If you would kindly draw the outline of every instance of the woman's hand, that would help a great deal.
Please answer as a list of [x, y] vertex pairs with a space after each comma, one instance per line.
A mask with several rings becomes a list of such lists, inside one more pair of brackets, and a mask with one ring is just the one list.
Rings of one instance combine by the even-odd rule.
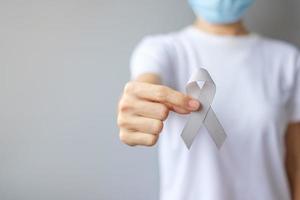
[[[127, 83], [124, 89], [123, 94], [119, 102], [118, 111], [118, 125], [120, 129], [119, 137], [122, 142], [131, 146], [139, 145], [152, 146], [157, 142], [159, 135], [163, 128], [163, 122], [167, 117], [170, 111], [174, 111], [181, 114], [187, 114], [192, 111], [196, 111], [200, 109], [200, 102], [186, 95], [172, 89], [168, 87], [156, 84], [143, 82], [139, 78], [139, 81], [134, 81]], [[158, 78], [150, 78], [153, 80]], [[149, 81], [149, 76], [147, 78]]]

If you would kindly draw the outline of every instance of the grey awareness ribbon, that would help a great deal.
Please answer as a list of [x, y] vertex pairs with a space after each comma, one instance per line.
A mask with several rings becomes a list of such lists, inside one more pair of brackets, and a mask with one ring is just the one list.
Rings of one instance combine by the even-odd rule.
[[[185, 126], [182, 132], [181, 136], [186, 145], [189, 150], [193, 142], [201, 127], [204, 125], [209, 133], [214, 142], [219, 150], [222, 145], [227, 137], [225, 132], [222, 126], [218, 120], [216, 115], [211, 107], [211, 104], [214, 98], [216, 91], [216, 86], [207, 70], [202, 68], [198, 68], [192, 75], [186, 87], [187, 94], [200, 101], [202, 106], [201, 110], [191, 113], [190, 117]], [[203, 83], [202, 87], [200, 88], [197, 82]]]

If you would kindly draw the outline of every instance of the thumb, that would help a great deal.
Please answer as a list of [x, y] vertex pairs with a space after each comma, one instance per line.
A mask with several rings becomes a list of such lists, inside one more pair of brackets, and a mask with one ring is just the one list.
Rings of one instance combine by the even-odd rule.
[[170, 104], [166, 105], [170, 108], [169, 109], [177, 113], [182, 114], [188, 114], [193, 111], [196, 111], [201, 110], [202, 106], [200, 102], [197, 100], [190, 98], [192, 99], [188, 100], [188, 104], [187, 102], [188, 107], [187, 109], [180, 106], [178, 106]]

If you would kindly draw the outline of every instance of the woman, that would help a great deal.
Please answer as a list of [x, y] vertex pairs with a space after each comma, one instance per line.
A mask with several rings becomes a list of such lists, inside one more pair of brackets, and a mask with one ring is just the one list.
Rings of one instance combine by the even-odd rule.
[[[120, 139], [125, 143], [132, 146], [137, 145], [153, 146], [159, 140], [159, 154], [161, 182], [161, 200], [300, 200], [300, 54], [296, 48], [286, 43], [266, 38], [250, 32], [246, 29], [241, 20], [242, 16], [254, 0], [190, 0], [189, 2], [197, 17], [196, 23], [176, 33], [147, 37], [141, 42], [134, 52], [131, 63], [131, 68], [133, 81], [126, 84], [123, 95], [119, 103], [118, 124], [120, 128]], [[184, 94], [186, 84], [194, 70], [202, 66], [209, 72], [217, 87], [216, 95], [213, 102], [212, 107], [227, 134], [227, 138], [220, 151], [215, 147], [205, 128], [200, 130], [190, 150], [187, 149], [180, 135], [190, 112], [201, 110], [201, 102]]]

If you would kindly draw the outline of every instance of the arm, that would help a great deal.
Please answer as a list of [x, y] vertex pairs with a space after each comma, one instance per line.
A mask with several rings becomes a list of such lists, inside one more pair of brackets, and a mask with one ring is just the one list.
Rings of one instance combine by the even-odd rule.
[[292, 197], [293, 200], [300, 200], [300, 123], [294, 123], [289, 125], [286, 134], [286, 164], [287, 174], [289, 179]]

